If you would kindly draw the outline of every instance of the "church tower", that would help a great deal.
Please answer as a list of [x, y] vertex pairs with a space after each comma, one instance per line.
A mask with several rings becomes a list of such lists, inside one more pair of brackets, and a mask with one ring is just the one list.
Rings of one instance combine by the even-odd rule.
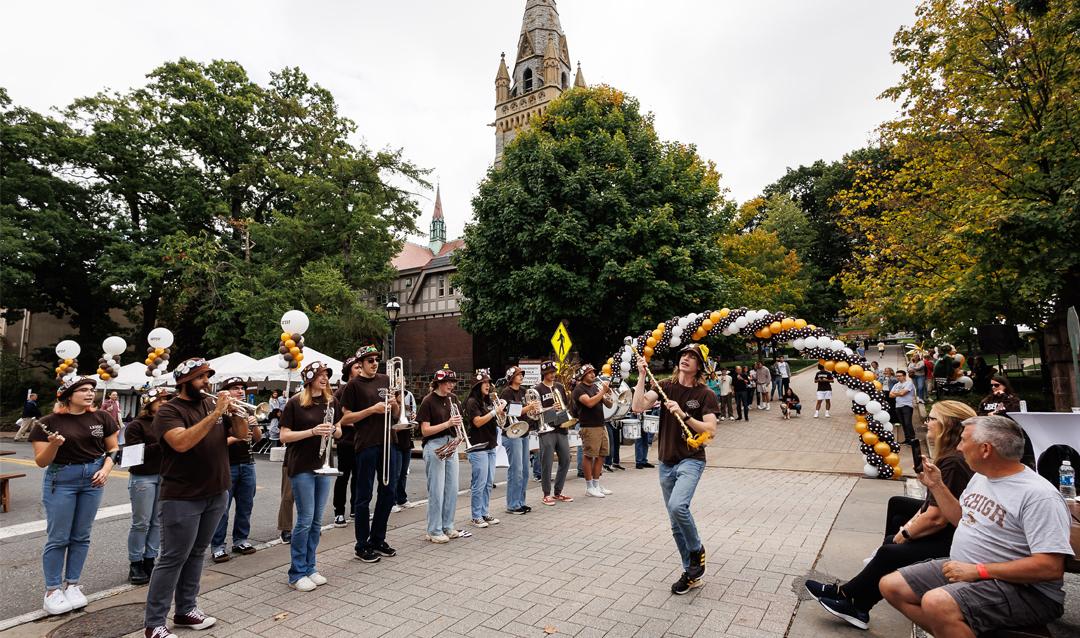
[[438, 255], [446, 241], [446, 230], [441, 201], [441, 186], [437, 186], [437, 191], [435, 205], [429, 233], [429, 247], [432, 253]]
[[548, 104], [572, 86], [584, 86], [584, 79], [579, 64], [576, 77], [571, 67], [567, 41], [561, 27], [555, 0], [527, 0], [512, 75], [507, 67], [504, 53], [500, 62], [495, 82], [496, 91], [495, 120], [496, 149], [495, 166], [501, 165], [503, 149], [532, 118], [546, 110]]

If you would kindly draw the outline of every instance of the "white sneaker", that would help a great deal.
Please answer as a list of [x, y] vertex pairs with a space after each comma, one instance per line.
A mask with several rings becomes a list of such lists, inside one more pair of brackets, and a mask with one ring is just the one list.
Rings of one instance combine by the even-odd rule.
[[771, 404], [767, 403], [765, 406], [765, 410], [767, 411], [770, 410], [771, 406]]
[[317, 586], [309, 577], [306, 576], [293, 583], [289, 583], [291, 588], [302, 592], [309, 592], [315, 590]]
[[403, 511], [403, 507], [395, 504], [396, 505], [392, 506], [391, 513], [398, 513], [402, 511]]
[[606, 488], [601, 485], [596, 486], [604, 496], [613, 494], [613, 491], [610, 490]]
[[69, 612], [73, 609], [71, 604], [67, 599], [62, 591], [58, 589], [44, 596], [43, 607], [47, 614], [52, 615], [57, 615]]
[[63, 595], [70, 604], [72, 610], [80, 609], [86, 607], [88, 603], [88, 600], [82, 592], [80, 586], [76, 584], [70, 584], [63, 590]]
[[416, 507], [417, 505], [416, 503], [409, 501], [407, 501], [401, 506], [407, 509], [410, 509]]
[[824, 416], [827, 418], [830, 417], [830, 414], [828, 410], [827, 409]]
[[817, 411], [815, 411], [813, 417], [814, 418], [819, 418], [819, 412]]
[[443, 544], [448, 543], [450, 539], [447, 535], [443, 534], [439, 534], [435, 535], [427, 535], [427, 538], [430, 542], [438, 544]]
[[482, 518], [476, 518], [471, 520], [472, 525], [478, 528], [486, 528], [490, 525]]
[[327, 584], [328, 580], [323, 576], [317, 572], [307, 575], [307, 578], [317, 586], [321, 586]]
[[585, 492], [587, 494], [585, 495], [600, 498], [604, 498], [605, 496], [603, 492], [598, 488], [588, 487]]

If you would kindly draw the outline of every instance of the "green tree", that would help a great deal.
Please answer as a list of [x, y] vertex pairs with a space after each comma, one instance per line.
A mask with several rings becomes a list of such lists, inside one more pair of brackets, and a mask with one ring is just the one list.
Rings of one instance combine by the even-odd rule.
[[1062, 318], [1066, 307], [1080, 303], [1080, 255], [1074, 238], [1080, 237], [1080, 122], [1075, 114], [1080, 111], [1080, 5], [1071, 2], [935, 1], [919, 4], [914, 25], [902, 28], [894, 39], [893, 59], [905, 69], [900, 82], [883, 95], [901, 103], [901, 116], [882, 125], [882, 136], [894, 159], [888, 170], [864, 170], [842, 200], [853, 233], [865, 239], [865, 247], [843, 279], [854, 312], [888, 318], [892, 323], [944, 328], [977, 325], [998, 320], [1042, 326]]
[[641, 113], [636, 99], [609, 87], [570, 90], [558, 99], [506, 148], [503, 165], [490, 170], [473, 201], [475, 220], [465, 228], [465, 248], [455, 252], [456, 284], [463, 291], [463, 326], [505, 353], [546, 353], [551, 347], [546, 343], [558, 321], [565, 319], [581, 355], [598, 363], [625, 334], [636, 333], [674, 315], [720, 305], [725, 290], [719, 265], [718, 231], [728, 224], [734, 208], [722, 196], [715, 166], [701, 159], [693, 146], [658, 140], [651, 115]]
[[810, 281], [795, 251], [783, 246], [777, 233], [759, 228], [746, 233], [737, 233], [720, 237], [719, 242], [724, 255], [722, 271], [726, 274], [733, 304], [757, 309], [764, 308], [774, 311], [782, 311], [791, 315], [806, 316], [804, 306]]

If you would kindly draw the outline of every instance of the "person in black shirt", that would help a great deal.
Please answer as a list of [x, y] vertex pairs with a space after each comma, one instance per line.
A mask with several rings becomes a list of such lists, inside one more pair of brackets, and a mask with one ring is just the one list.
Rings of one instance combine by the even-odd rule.
[[741, 366], [735, 366], [732, 378], [732, 384], [735, 401], [735, 411], [736, 415], [735, 420], [742, 420], [749, 421], [749, 407], [752, 400], [753, 390], [748, 371]]
[[601, 476], [604, 457], [609, 453], [609, 443], [604, 422], [602, 401], [609, 387], [608, 381], [603, 382], [598, 388], [595, 384], [596, 374], [595, 367], [590, 364], [584, 364], [577, 373], [579, 380], [572, 392], [571, 401], [575, 403], [580, 425], [585, 459], [583, 469], [587, 484], [585, 494], [589, 496], [603, 498], [613, 492], [601, 487], [599, 481]]
[[831, 391], [831, 385], [834, 379], [832, 373], [826, 370], [822, 364], [818, 364], [818, 371], [815, 375], [814, 380], [817, 385], [815, 411], [813, 417], [818, 418], [821, 405], [824, 400], [825, 403], [825, 417], [829, 417], [830, 413], [832, 392]]
[[[348, 493], [349, 509], [349, 518], [353, 517], [355, 513], [356, 478], [354, 473], [355, 455], [353, 444], [356, 429], [352, 427], [345, 427], [343, 437], [336, 442], [337, 468], [341, 473], [335, 481], [333, 497], [334, 519], [334, 527], [343, 528], [348, 524], [345, 513], [346, 497]], [[342, 376], [343, 384], [335, 393], [335, 398], [340, 402], [342, 394], [348, 382], [361, 374], [362, 366], [359, 349], [355, 354], [347, 358], [342, 364]], [[353, 490], [348, 490], [351, 477]]]
[[[225, 546], [228, 523], [230, 503], [235, 500], [236, 506], [233, 524], [232, 552], [248, 555], [255, 553], [255, 548], [248, 540], [250, 529], [250, 521], [256, 489], [256, 476], [254, 459], [251, 452], [251, 446], [261, 440], [262, 433], [255, 417], [251, 415], [245, 415], [250, 429], [250, 438], [244, 439], [230, 436], [227, 440], [229, 453], [231, 485], [225, 511], [211, 541], [213, 563], [227, 562], [230, 558]], [[229, 392], [231, 397], [241, 401], [245, 400], [246, 381], [239, 377], [230, 377], [223, 382], [220, 389]]]
[[160, 546], [159, 501], [160, 482], [161, 450], [151, 428], [154, 416], [160, 407], [172, 397], [172, 391], [162, 386], [148, 390], [142, 398], [143, 406], [138, 416], [126, 425], [124, 450], [139, 443], [143, 445], [143, 463], [129, 467], [129, 481], [128, 488], [132, 511], [132, 523], [128, 534], [129, 582], [134, 585], [148, 584]]
[[[509, 462], [507, 474], [506, 503], [506, 511], [511, 514], [520, 515], [528, 513], [532, 509], [524, 503], [529, 473], [529, 435], [516, 438], [503, 436], [502, 443], [506, 449]], [[500, 397], [507, 402], [512, 414], [520, 411], [520, 417], [510, 416], [511, 421], [521, 418], [530, 411], [539, 408], [539, 403], [525, 404], [526, 389], [522, 387], [525, 372], [520, 366], [514, 366], [506, 371], [507, 386], [500, 392]]]
[[25, 441], [29, 435], [32, 426], [35, 420], [42, 416], [38, 403], [38, 395], [30, 391], [24, 404], [21, 417], [17, 422], [19, 426], [18, 430], [14, 438], [15, 442]]
[[[573, 498], [562, 493], [570, 463], [570, 454], [567, 430], [556, 423], [553, 430], [540, 433], [542, 487], [544, 494], [542, 501], [544, 505], [553, 506], [558, 502], [573, 502]], [[554, 409], [558, 402], [564, 410], [569, 406], [566, 391], [562, 384], [556, 381], [556, 367], [554, 361], [544, 361], [541, 365], [542, 381], [534, 386], [540, 396], [542, 409], [548, 410], [540, 415], [543, 420], [561, 412]], [[558, 467], [554, 483], [554, 495], [552, 495], [552, 483], [551, 470], [555, 455], [558, 457]]]
[[464, 405], [464, 414], [469, 442], [478, 449], [468, 452], [468, 457], [471, 468], [471, 524], [481, 529], [500, 523], [499, 519], [491, 516], [489, 512], [491, 491], [490, 472], [495, 463], [498, 436], [497, 421], [505, 412], [504, 404], [495, 405], [491, 398], [491, 382], [489, 369], [478, 369], [473, 376], [474, 383]]

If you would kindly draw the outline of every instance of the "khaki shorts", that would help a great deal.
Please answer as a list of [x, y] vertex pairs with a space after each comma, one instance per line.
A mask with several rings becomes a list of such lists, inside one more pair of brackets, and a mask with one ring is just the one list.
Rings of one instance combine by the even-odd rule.
[[591, 427], [582, 427], [580, 431], [580, 435], [582, 439], [583, 452], [585, 456], [596, 458], [597, 457], [606, 457], [609, 453], [609, 442], [607, 432], [607, 428], [603, 426], [593, 426]]
[[996, 628], [1045, 624], [1063, 615], [1063, 606], [1029, 586], [1015, 584], [993, 579], [970, 582], [949, 582], [942, 573], [943, 565], [950, 559], [935, 559], [904, 567], [898, 570], [914, 593], [921, 597], [931, 590], [941, 588], [952, 597], [957, 604], [968, 626], [978, 635]]

